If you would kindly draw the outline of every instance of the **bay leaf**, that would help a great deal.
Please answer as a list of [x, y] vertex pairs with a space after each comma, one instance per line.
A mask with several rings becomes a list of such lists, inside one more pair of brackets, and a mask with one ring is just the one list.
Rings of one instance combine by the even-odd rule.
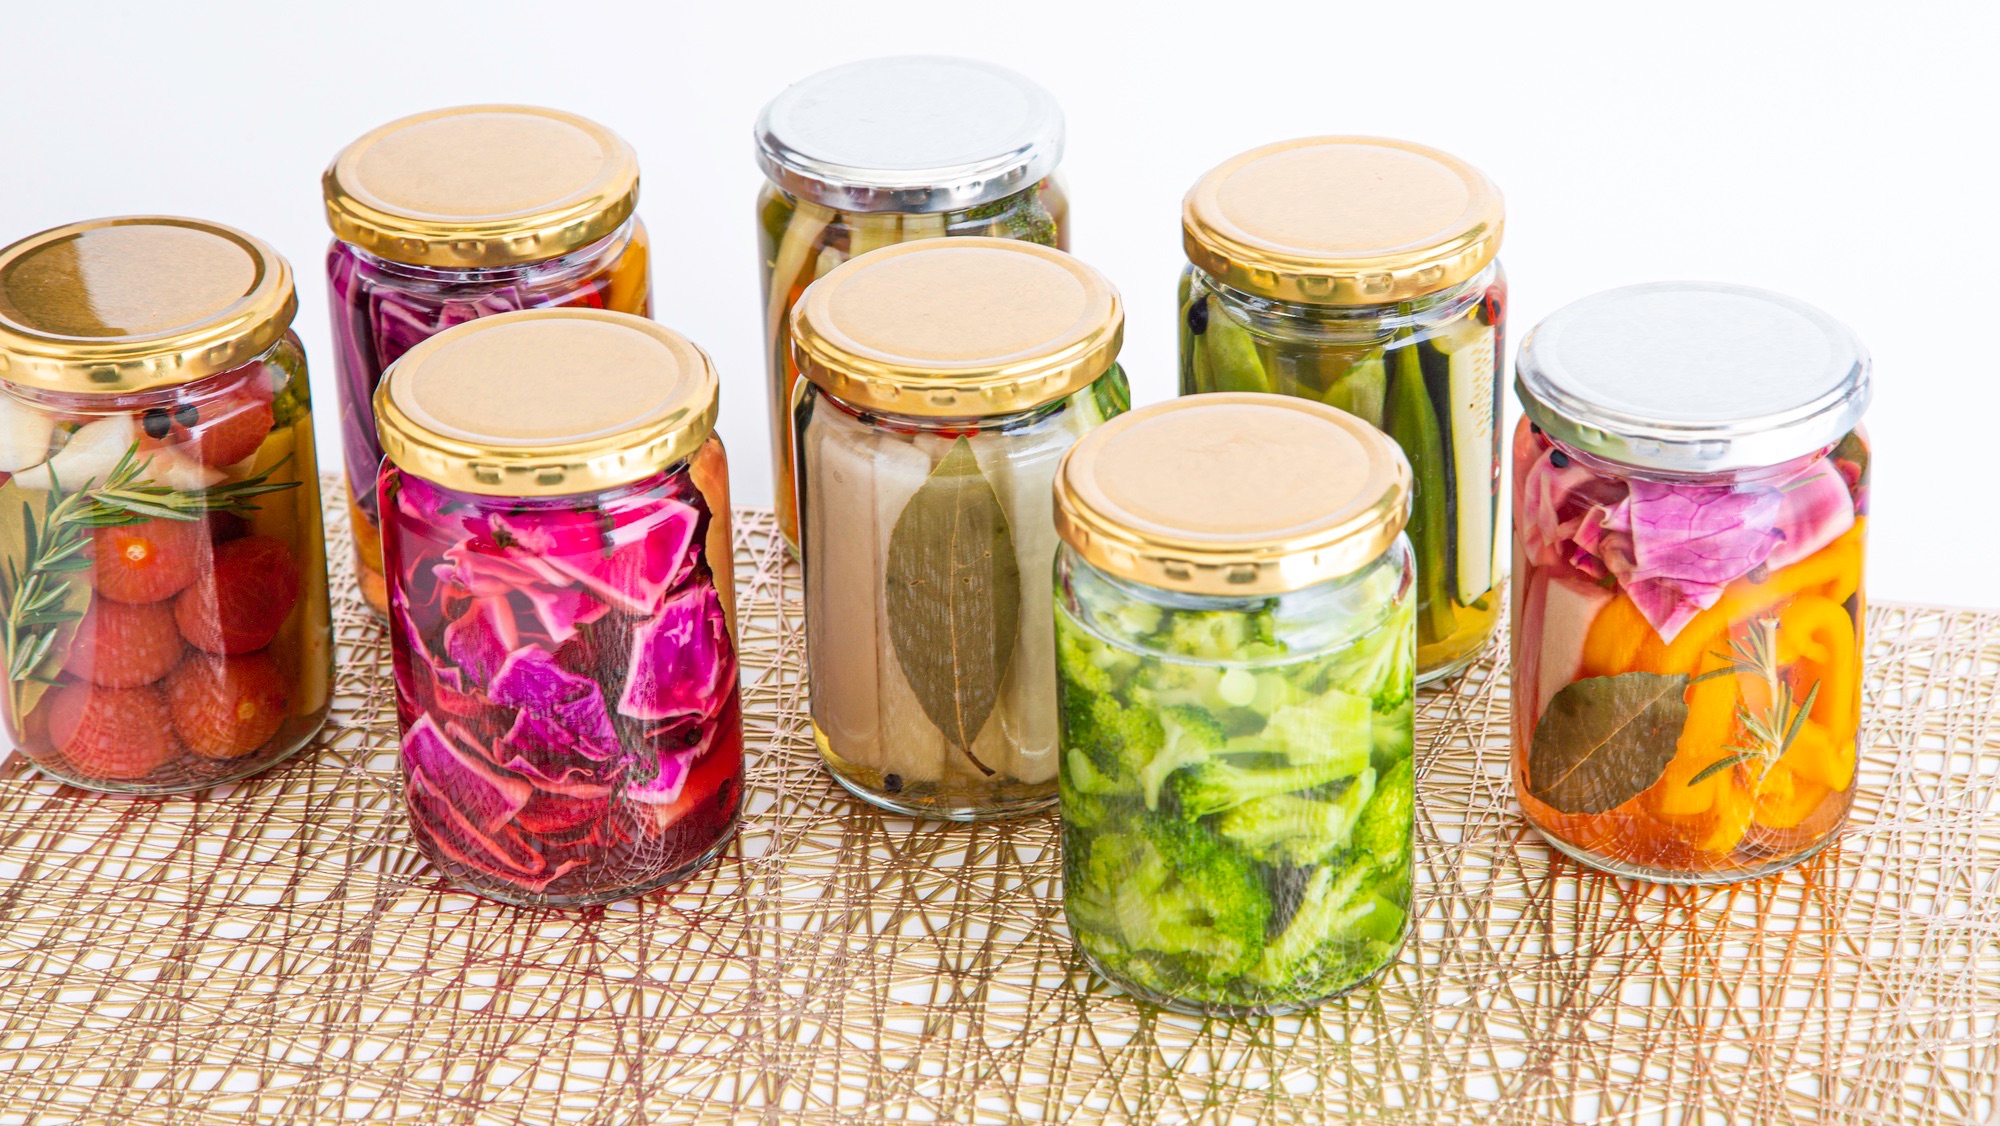
[[[1016, 642], [1020, 604], [1020, 576], [1010, 529], [998, 495], [981, 471], [967, 438], [959, 437], [898, 515], [890, 537], [885, 568], [887, 621], [898, 662], [927, 718], [942, 732], [949, 743], [972, 759], [971, 748], [996, 706]], [[973, 757], [974, 765], [989, 775], [993, 770]]]
[[1686, 675], [1630, 672], [1613, 676], [1586, 678], [1566, 685], [1552, 697], [1533, 733], [1526, 772], [1527, 788], [1534, 797], [1565, 814], [1598, 814], [1623, 804], [1658, 782], [1675, 753], [1689, 711], [1684, 697], [1690, 681]]

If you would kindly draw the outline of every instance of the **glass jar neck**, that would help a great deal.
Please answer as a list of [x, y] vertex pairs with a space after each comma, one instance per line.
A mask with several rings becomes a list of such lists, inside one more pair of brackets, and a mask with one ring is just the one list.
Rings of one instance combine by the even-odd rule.
[[1186, 268], [1202, 287], [1255, 318], [1313, 326], [1321, 329], [1345, 327], [1378, 335], [1392, 333], [1408, 328], [1419, 329], [1459, 319], [1472, 311], [1502, 275], [1497, 260], [1470, 279], [1405, 302], [1369, 305], [1322, 305], [1276, 300], [1226, 285], [1190, 263]]
[[466, 492], [434, 481], [385, 459], [383, 463], [383, 474], [393, 473], [407, 479], [422, 482], [425, 487], [469, 508], [484, 511], [503, 509], [514, 511], [559, 511], [594, 508], [678, 484], [678, 478], [690, 473], [691, 459], [679, 460], [648, 476], [625, 484], [585, 492], [526, 497]]
[[381, 257], [351, 243], [338, 242], [343, 251], [373, 272], [422, 284], [463, 284], [500, 285], [532, 277], [539, 280], [569, 272], [586, 272], [623, 253], [632, 240], [638, 219], [635, 215], [610, 234], [590, 244], [554, 257], [502, 266], [450, 268], [408, 264]]
[[1535, 433], [1556, 452], [1561, 453], [1570, 463], [1601, 476], [1683, 485], [1731, 486], [1768, 480], [1781, 480], [1793, 477], [1830, 452], [1835, 446], [1823, 447], [1772, 465], [1717, 471], [1696, 471], [1677, 472], [1651, 467], [1638, 467], [1610, 460], [1564, 443], [1536, 427]]
[[0, 392], [20, 403], [51, 413], [92, 414], [110, 414], [125, 413], [178, 403], [202, 401], [215, 393], [235, 388], [244, 372], [277, 361], [279, 354], [287, 350], [302, 352], [302, 345], [295, 331], [289, 329], [261, 354], [238, 366], [181, 383], [162, 386], [140, 391], [112, 394], [39, 388], [0, 380]]
[[814, 395], [824, 404], [864, 425], [901, 431], [953, 436], [969, 432], [1016, 431], [1036, 426], [1058, 415], [1067, 408], [1069, 398], [1065, 397], [1021, 411], [981, 416], [955, 417], [928, 417], [869, 410], [852, 405], [815, 384], [809, 384]]
[[1296, 656], [1329, 650], [1375, 630], [1414, 595], [1414, 573], [1407, 539], [1400, 537], [1392, 547], [1360, 570], [1337, 578], [1280, 594], [1247, 597], [1186, 594], [1124, 579], [1096, 567], [1065, 543], [1058, 552], [1058, 575], [1065, 611], [1087, 628], [1122, 645], [1146, 648], [1145, 634], [1157, 626], [1157, 613], [1131, 614], [1118, 608], [1144, 605], [1149, 611], [1187, 614], [1259, 616], [1268, 619], [1274, 641]]

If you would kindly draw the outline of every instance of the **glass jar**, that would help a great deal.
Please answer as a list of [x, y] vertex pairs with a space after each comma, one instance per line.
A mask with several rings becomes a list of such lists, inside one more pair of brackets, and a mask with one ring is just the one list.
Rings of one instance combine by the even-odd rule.
[[969, 238], [896, 246], [844, 264], [813, 285], [793, 313], [794, 350], [802, 379], [795, 399], [805, 555], [807, 658], [814, 737], [833, 776], [853, 793], [886, 809], [922, 816], [967, 820], [1015, 815], [1054, 803], [1057, 735], [1050, 596], [1045, 581], [1056, 552], [1049, 491], [1059, 458], [1079, 436], [1130, 405], [1127, 384], [1116, 362], [1124, 318], [1118, 294], [1097, 271], [1059, 251], [1007, 240]]
[[1242, 154], [1210, 171], [1189, 191], [1183, 206], [1184, 245], [1189, 258], [1179, 289], [1181, 392], [1273, 392], [1321, 401], [1372, 422], [1400, 443], [1416, 475], [1409, 528], [1418, 572], [1418, 680], [1424, 684], [1465, 668], [1476, 656], [1499, 622], [1496, 537], [1506, 282], [1496, 259], [1504, 224], [1501, 194], [1478, 170], [1443, 152], [1407, 142], [1364, 137], [1316, 137], [1273, 144]]
[[428, 858], [454, 885], [493, 899], [538, 907], [600, 903], [661, 887], [707, 864], [734, 834], [741, 801], [743, 763], [725, 459], [713, 434], [718, 382], [706, 355], [679, 335], [637, 316], [594, 310], [539, 310], [493, 316], [440, 333], [394, 365], [375, 394], [385, 460], [380, 480], [405, 794], [412, 832]]
[[45, 230], [0, 251], [0, 596], [7, 690], [0, 706], [12, 745], [48, 775], [90, 790], [152, 794], [197, 790], [259, 772], [306, 746], [326, 717], [331, 693], [332, 641], [311, 404], [303, 349], [291, 326], [297, 303], [290, 267], [269, 245], [230, 228], [191, 219], [129, 216]]
[[1055, 484], [1055, 522], [1063, 544], [1055, 569], [1065, 910], [1072, 936], [1093, 968], [1139, 998], [1178, 1010], [1215, 1015], [1273, 1013], [1313, 1004], [1362, 982], [1393, 959], [1408, 925], [1412, 879], [1415, 572], [1405, 535], [1412, 473], [1395, 445], [1359, 419], [1321, 404], [1259, 393], [1221, 393], [1148, 406], [1099, 428], [1066, 457]]
[[768, 180], [759, 197], [758, 210], [772, 427], [773, 488], [780, 532], [796, 556], [799, 542], [791, 405], [799, 371], [792, 360], [789, 313], [807, 286], [846, 260], [886, 245], [949, 236], [997, 237], [1068, 249], [1068, 202], [1054, 174], [1063, 148], [1064, 118], [1049, 94], [1023, 76], [992, 64], [954, 57], [902, 56], [860, 61], [820, 72], [788, 87], [763, 110], [757, 128], [758, 160]]
[[1557, 849], [1605, 871], [1673, 884], [1750, 879], [1796, 863], [1820, 849], [1842, 826], [1853, 798], [1861, 699], [1869, 446], [1858, 425], [1870, 394], [1868, 355], [1847, 329], [1814, 307], [1777, 294], [1739, 286], [1675, 282], [1614, 289], [1567, 306], [1539, 324], [1521, 349], [1516, 386], [1527, 414], [1515, 436], [1512, 733], [1515, 788], [1525, 816]]
[[385, 370], [409, 349], [436, 333], [478, 317], [531, 308], [578, 307], [651, 315], [647, 235], [635, 213], [639, 169], [634, 151], [612, 131], [573, 114], [527, 106], [479, 105], [432, 111], [391, 122], [354, 141], [338, 154], [322, 178], [326, 211], [334, 234], [327, 265], [357, 579], [365, 600], [378, 615], [388, 612], [374, 480], [382, 457], [373, 417], [373, 394]]

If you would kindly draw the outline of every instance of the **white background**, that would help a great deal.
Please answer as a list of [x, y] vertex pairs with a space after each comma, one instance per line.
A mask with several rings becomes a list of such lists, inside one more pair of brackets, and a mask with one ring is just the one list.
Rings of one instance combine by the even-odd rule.
[[273, 242], [297, 267], [325, 458], [337, 458], [332, 361], [326, 327], [319, 173], [339, 146], [382, 121], [439, 105], [517, 100], [567, 108], [611, 125], [638, 148], [644, 173], [641, 212], [654, 236], [655, 315], [708, 348], [723, 372], [722, 425], [742, 502], [767, 503], [770, 481], [752, 201], [759, 184], [749, 132], [760, 105], [792, 79], [855, 57], [919, 51], [976, 55], [1019, 69], [1048, 87], [1067, 110], [1075, 252], [1103, 269], [1124, 292], [1130, 311], [1125, 361], [1141, 403], [1172, 395], [1179, 197], [1196, 176], [1233, 152], [1288, 136], [1333, 132], [1384, 133], [1442, 146], [1485, 169], [1507, 194], [1513, 338], [1555, 307], [1600, 288], [1658, 278], [1719, 278], [1790, 291], [1850, 322], [1874, 351], [1878, 392], [1869, 422], [1877, 453], [1870, 589], [1879, 598], [1998, 606], [2000, 407], [2000, 192], [1994, 176], [2000, 18], [1993, 3], [1382, 3], [1040, 3], [1029, 0], [907, 5], [736, 0], [649, 4], [583, 0], [268, 2], [186, 5], [5, 1], [0, 14], [0, 243], [73, 219], [137, 212], [184, 213], [228, 222]]

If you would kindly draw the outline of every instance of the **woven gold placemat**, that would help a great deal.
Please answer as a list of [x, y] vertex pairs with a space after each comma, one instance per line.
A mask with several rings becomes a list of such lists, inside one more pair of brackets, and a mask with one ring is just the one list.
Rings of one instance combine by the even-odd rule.
[[[593, 911], [531, 911], [495, 905], [445, 889], [405, 837], [384, 636], [350, 596], [337, 610], [342, 657], [334, 719], [318, 745], [270, 775], [195, 798], [138, 801], [90, 796], [40, 779], [16, 758], [0, 775], [0, 1122], [236, 1123], [245, 1121], [463, 1123], [1014, 1121], [1302, 1123], [1351, 1119], [1432, 1124], [1665, 1121], [1987, 1123], [2000, 1111], [2000, 614], [1880, 606], [1871, 616], [1868, 742], [1852, 824], [1837, 846], [1799, 870], [1732, 889], [1670, 889], [1598, 876], [1555, 857], [1520, 820], [1508, 793], [1505, 677], [1493, 650], [1464, 680], [1424, 696], [1419, 721], [1419, 923], [1399, 962], [1377, 983], [1302, 1017], [1233, 1022], [1184, 1018], [1137, 1006], [1088, 976], [1072, 954], [1061, 919], [1053, 819], [975, 826], [908, 821], [856, 806], [819, 768], [802, 713], [799, 583], [764, 511], [741, 511], [737, 523], [750, 781], [742, 835], [719, 862], [678, 889]], [[349, 587], [347, 533], [333, 504], [335, 585]]]

